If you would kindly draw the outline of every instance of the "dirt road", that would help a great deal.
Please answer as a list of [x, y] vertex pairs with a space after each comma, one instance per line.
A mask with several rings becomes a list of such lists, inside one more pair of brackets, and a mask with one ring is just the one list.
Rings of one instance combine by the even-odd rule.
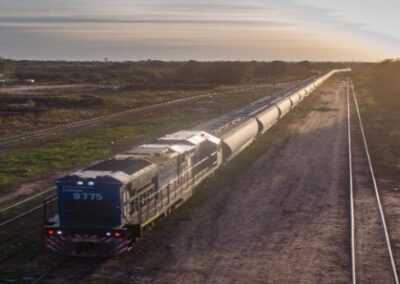
[[243, 173], [235, 179], [241, 181], [231, 186], [221, 188], [208, 195], [207, 199], [189, 213], [188, 217], [166, 235], [156, 237], [142, 249], [125, 258], [104, 263], [87, 281], [91, 282], [100, 280], [148, 283], [288, 283], [342, 283], [350, 281], [349, 233], [348, 228], [348, 195], [346, 117], [346, 99], [343, 81], [329, 81], [314, 95], [313, 109], [302, 119], [297, 119], [290, 123], [288, 135], [279, 143], [266, 146], [266, 151]]
[[[367, 162], [363, 148], [356, 147], [353, 152], [354, 162], [354, 170], [355, 192], [354, 196], [355, 206], [355, 215], [356, 229], [355, 233], [356, 241], [356, 272], [359, 283], [393, 283], [390, 264], [380, 217], [375, 197], [375, 194], [371, 178], [368, 175], [368, 170], [365, 166]], [[355, 133], [354, 137], [358, 138], [359, 133]], [[390, 221], [395, 218], [390, 218]]]

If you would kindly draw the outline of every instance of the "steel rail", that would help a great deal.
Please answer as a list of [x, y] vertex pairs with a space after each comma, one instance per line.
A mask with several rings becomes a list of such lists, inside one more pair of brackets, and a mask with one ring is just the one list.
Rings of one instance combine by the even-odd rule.
[[[143, 111], [153, 109], [160, 107], [199, 99], [215, 95], [219, 93], [213, 92], [205, 94], [172, 100], [156, 104], [139, 107], [134, 108], [93, 118], [86, 120], [79, 121], [66, 124], [62, 124], [57, 126], [52, 127], [12, 136], [0, 139], [0, 145], [4, 145], [13, 143], [25, 140], [31, 138], [35, 138], [52, 133], [54, 133], [62, 130], [76, 128], [93, 124], [102, 121], [111, 119], [116, 117], [125, 115], [131, 113]], [[251, 86], [239, 88], [231, 91], [238, 91], [253, 90], [259, 88], [265, 88], [271, 85], [264, 85]], [[293, 82], [283, 83], [286, 84], [290, 84]]]
[[155, 108], [172, 104], [175, 104], [187, 101], [199, 99], [211, 95], [206, 93], [205, 95], [201, 95], [169, 101], [157, 104], [140, 107], [135, 108], [123, 111], [93, 118], [86, 120], [74, 122], [68, 124], [64, 124], [49, 128], [39, 130], [26, 133], [5, 138], [0, 140], [0, 145], [4, 145], [13, 143], [32, 138], [36, 138], [48, 134], [67, 129], [77, 128], [83, 126], [85, 126], [120, 116], [125, 115], [129, 113], [138, 112]]
[[18, 202], [11, 205], [0, 210], [0, 214], [5, 212], [20, 205], [32, 200], [49, 192], [55, 189], [57, 187], [53, 187], [51, 188], [46, 190], [42, 192], [36, 194], [30, 197]]
[[361, 131], [363, 143], [367, 159], [372, 180], [376, 199], [380, 215], [384, 233], [386, 245], [388, 251], [392, 272], [393, 279], [394, 283], [399, 284], [399, 280], [396, 267], [389, 235], [387, 227], [386, 219], [384, 213], [379, 192], [371, 159], [369, 150], [361, 117], [358, 103], [354, 87], [353, 82], [351, 82], [351, 86], [354, 100], [356, 108], [358, 119], [359, 124]]
[[[36, 211], [40, 209], [45, 205], [41, 204], [39, 205], [38, 205], [13, 217], [0, 223], [0, 227], [2, 227], [11, 223], [12, 223], [17, 220], [30, 214], [31, 213]], [[51, 198], [50, 202], [53, 202], [58, 199], [56, 198], [52, 199]]]
[[348, 149], [349, 171], [349, 183], [350, 205], [350, 227], [351, 249], [351, 262], [352, 284], [356, 284], [356, 271], [355, 248], [355, 228], [354, 205], [354, 201], [353, 178], [353, 173], [352, 150], [351, 127], [351, 122], [350, 99], [350, 89], [349, 78], [347, 78], [346, 86], [347, 90], [347, 118], [348, 140]]

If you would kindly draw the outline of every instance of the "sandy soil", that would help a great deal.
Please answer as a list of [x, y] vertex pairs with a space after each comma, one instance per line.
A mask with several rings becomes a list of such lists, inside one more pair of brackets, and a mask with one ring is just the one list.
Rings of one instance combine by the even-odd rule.
[[354, 166], [354, 180], [355, 184], [354, 191], [356, 232], [356, 269], [357, 277], [360, 283], [391, 283], [392, 279], [389, 259], [387, 251], [380, 217], [375, 197], [375, 193], [369, 173], [363, 148], [357, 147], [353, 150]]
[[348, 195], [346, 117], [346, 102], [343, 82], [330, 83], [325, 85], [319, 92], [315, 108], [304, 119], [296, 121], [290, 126], [290, 132], [285, 141], [267, 148], [265, 152], [240, 178], [241, 182], [231, 187], [222, 188], [214, 193], [211, 199], [197, 207], [190, 213], [190, 217], [174, 233], [159, 239], [150, 248], [122, 259], [106, 262], [98, 268], [93, 282], [102, 279], [112, 283], [120, 281], [146, 283], [343, 283], [350, 282], [349, 232], [348, 227]]
[[[381, 201], [383, 202], [385, 214], [389, 232], [392, 248], [396, 264], [398, 270], [400, 266], [400, 209], [399, 207], [400, 193], [398, 188], [393, 188], [382, 183], [378, 181], [381, 197]], [[389, 262], [385, 259], [386, 265]]]
[[[361, 133], [357, 118], [357, 113], [353, 110], [352, 118], [353, 158], [354, 196], [355, 216], [356, 229], [355, 233], [356, 241], [356, 272], [359, 283], [393, 283], [390, 261], [387, 249], [380, 215], [376, 200], [375, 193], [362, 139]], [[399, 247], [399, 235], [398, 223], [400, 212], [398, 205], [399, 192], [392, 190], [388, 190], [380, 185], [385, 182], [377, 177], [378, 186], [388, 228], [395, 259], [398, 255]]]

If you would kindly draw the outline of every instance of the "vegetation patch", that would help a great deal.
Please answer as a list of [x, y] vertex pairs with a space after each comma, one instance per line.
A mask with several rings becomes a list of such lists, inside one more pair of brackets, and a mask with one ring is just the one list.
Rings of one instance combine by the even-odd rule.
[[122, 117], [118, 120], [105, 123], [97, 127], [80, 130], [76, 133], [72, 131], [64, 132], [57, 135], [50, 135], [37, 142], [5, 151], [0, 151], [0, 193], [4, 194], [18, 184], [30, 180], [37, 178], [52, 171], [70, 169], [86, 165], [92, 162], [104, 159], [114, 154], [167, 133], [193, 126], [236, 108], [249, 102], [272, 93], [274, 89], [262, 89], [255, 91], [226, 93], [209, 98], [195, 104], [190, 104], [170, 110], [162, 110], [153, 111], [140, 115]]
[[128, 126], [104, 128], [92, 131], [79, 137], [72, 137], [37, 147], [26, 147], [5, 152], [0, 152], [0, 187], [2, 187], [23, 181], [23, 180], [37, 176], [52, 170], [71, 168], [105, 158], [111, 155], [113, 148], [119, 147], [132, 141], [141, 141], [153, 136], [158, 133], [163, 133], [170, 130], [175, 129], [188, 123], [192, 123], [200, 119], [195, 114], [191, 116], [180, 114], [164, 114], [163, 116], [145, 119], [139, 123]]
[[388, 60], [378, 64], [372, 64], [353, 67], [353, 80], [368, 143], [374, 166], [378, 175], [381, 179], [386, 181], [390, 187], [399, 187], [400, 181], [400, 111], [400, 61], [392, 61]]

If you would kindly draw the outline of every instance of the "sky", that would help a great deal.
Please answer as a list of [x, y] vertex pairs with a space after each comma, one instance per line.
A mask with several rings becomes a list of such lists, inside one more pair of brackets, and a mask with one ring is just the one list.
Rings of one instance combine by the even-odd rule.
[[400, 9], [400, 0], [322, 0], [318, 1], [306, 0], [179, 0], [33, 0], [0, 0], [0, 56], [15, 59], [68, 60], [136, 60], [156, 59], [163, 60], [275, 60], [298, 61], [302, 60], [323, 61], [377, 61], [387, 58], [396, 58], [400, 56], [400, 21], [396, 15]]

